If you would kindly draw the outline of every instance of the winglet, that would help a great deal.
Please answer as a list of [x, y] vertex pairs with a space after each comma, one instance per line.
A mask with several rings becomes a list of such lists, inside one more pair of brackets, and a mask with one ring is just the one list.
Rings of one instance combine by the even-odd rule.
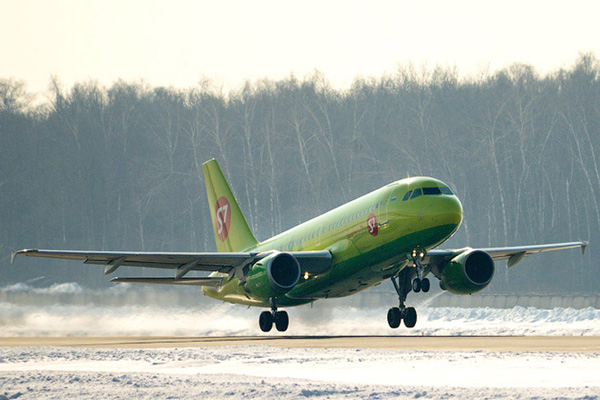
[[9, 247], [9, 249], [11, 253], [10, 263], [13, 264], [15, 258], [18, 254], [19, 253], [18, 251], [14, 249]]
[[581, 247], [582, 255], [585, 255], [585, 251], [587, 246], [588, 246], [589, 242], [587, 241], [583, 241]]
[[19, 255], [28, 253], [32, 252], [36, 252], [37, 250], [28, 249], [16, 250], [10, 247], [9, 246], [10, 253], [11, 251], [11, 256], [10, 263], [13, 264], [15, 258]]
[[12, 248], [9, 247], [9, 248], [11, 252], [11, 259], [10, 263], [13, 264], [15, 257], [22, 254], [25, 255], [29, 255], [33, 253], [37, 253], [39, 251], [35, 249], [28, 249], [16, 250]]

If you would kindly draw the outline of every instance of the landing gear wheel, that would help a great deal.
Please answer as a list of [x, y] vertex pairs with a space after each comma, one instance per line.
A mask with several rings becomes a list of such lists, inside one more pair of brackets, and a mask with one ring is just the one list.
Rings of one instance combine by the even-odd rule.
[[289, 325], [289, 317], [287, 313], [288, 312], [282, 311], [280, 312], [276, 312], [274, 315], [274, 322], [277, 330], [281, 332], [286, 331]]
[[416, 325], [417, 319], [417, 313], [414, 307], [408, 307], [407, 309], [406, 307], [404, 314], [404, 318], [403, 318], [405, 326], [408, 328], [412, 328]]
[[415, 278], [412, 282], [412, 290], [416, 293], [420, 292], [421, 290], [421, 281], [419, 278]]
[[430, 282], [428, 278], [425, 278], [421, 280], [421, 289], [424, 293], [429, 291], [430, 287]]
[[270, 332], [273, 326], [273, 317], [272, 313], [268, 311], [265, 311], [260, 314], [259, 320], [259, 324], [260, 328], [263, 332]]
[[[394, 287], [398, 295], [399, 307], [394, 307], [388, 310], [388, 323], [391, 328], [397, 328], [403, 319], [406, 327], [411, 328], [415, 326], [417, 321], [417, 311], [412, 307], [405, 308], [405, 301], [408, 293], [412, 290], [418, 291], [421, 290], [425, 280], [417, 278], [411, 282], [413, 271], [409, 271], [408, 269], [404, 269], [395, 277], [390, 278]], [[429, 283], [428, 280], [425, 284], [428, 290]]]
[[393, 307], [388, 310], [387, 318], [389, 326], [394, 329], [399, 327], [402, 319], [401, 310], [397, 307]]

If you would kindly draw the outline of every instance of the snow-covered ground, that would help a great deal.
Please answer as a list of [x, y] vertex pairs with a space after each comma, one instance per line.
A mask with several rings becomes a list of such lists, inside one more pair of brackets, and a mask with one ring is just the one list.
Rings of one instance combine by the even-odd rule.
[[227, 347], [136, 350], [128, 349], [0, 348], [0, 398], [62, 399], [67, 398], [195, 398], [228, 399], [246, 398], [269, 399], [325, 398], [334, 399], [358, 398], [381, 399], [424, 397], [434, 399], [463, 398], [511, 398], [536, 399], [543, 398], [600, 399], [599, 354], [547, 353], [441, 352], [421, 351], [398, 351], [382, 349], [283, 349], [265, 346]]
[[[409, 398], [448, 399], [453, 398], [600, 399], [600, 354], [509, 352], [406, 351], [383, 349], [284, 349], [266, 346], [157, 349], [99, 349], [56, 347], [0, 348], [0, 399], [53, 399], [76, 398], [112, 399], [150, 398], [263, 399], [399, 399]], [[139, 295], [132, 291], [125, 296], [116, 289], [91, 294], [76, 285], [34, 289], [25, 285], [4, 289], [4, 297], [0, 297], [0, 336], [105, 336], [136, 335], [225, 336], [258, 334], [257, 319], [259, 310], [199, 301], [195, 298], [171, 304], [168, 295], [145, 306], [146, 300], [132, 301]], [[289, 335], [513, 335], [600, 335], [600, 310], [590, 308], [581, 310], [557, 308], [551, 310], [517, 307], [510, 309], [474, 308], [429, 308], [427, 298], [415, 296], [419, 319], [416, 329], [390, 330], [385, 319], [387, 307], [352, 307], [334, 302], [319, 302], [314, 305], [289, 309], [291, 321]]]

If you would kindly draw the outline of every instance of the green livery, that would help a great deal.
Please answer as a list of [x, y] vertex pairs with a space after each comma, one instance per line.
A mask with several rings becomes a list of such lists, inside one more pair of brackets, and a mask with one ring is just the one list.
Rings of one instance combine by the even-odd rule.
[[[105, 265], [105, 274], [111, 274], [122, 266], [170, 269], [174, 271], [173, 277], [149, 278], [113, 278], [111, 282], [127, 282], [202, 286], [203, 294], [218, 300], [244, 305], [271, 308], [260, 315], [259, 324], [262, 331], [270, 331], [274, 324], [278, 331], [286, 331], [290, 322], [287, 313], [278, 308], [303, 305], [321, 299], [344, 297], [357, 293], [390, 279], [398, 295], [398, 306], [388, 309], [387, 318], [390, 328], [398, 328], [402, 321], [407, 328], [415, 326], [417, 319], [416, 309], [404, 305], [409, 292], [429, 291], [430, 285], [429, 275], [439, 279], [441, 288], [455, 294], [470, 294], [484, 289], [491, 281], [495, 271], [494, 260], [507, 260], [507, 265], [512, 267], [524, 257], [541, 252], [579, 247], [584, 250], [588, 242], [578, 242], [480, 249], [464, 248], [440, 251], [437, 247], [453, 235], [462, 223], [463, 209], [459, 199], [444, 182], [430, 177], [413, 177], [394, 182], [323, 214], [262, 242], [256, 240], [217, 162], [213, 159], [202, 164], [217, 252], [182, 253], [82, 251], [64, 250], [14, 250], [12, 258], [17, 255], [81, 260], [89, 264]], [[187, 274], [192, 271], [209, 271], [209, 276], [193, 277]]]

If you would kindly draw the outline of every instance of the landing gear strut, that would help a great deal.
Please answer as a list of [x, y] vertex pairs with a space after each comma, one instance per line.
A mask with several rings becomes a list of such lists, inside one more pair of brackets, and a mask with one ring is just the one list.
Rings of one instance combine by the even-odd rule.
[[422, 259], [426, 253], [422, 252], [418, 253], [417, 250], [413, 250], [412, 255], [412, 259], [417, 271], [417, 276], [412, 282], [412, 289], [416, 294], [422, 290], [424, 292], [428, 292], [430, 288], [430, 282], [428, 278], [423, 278], [424, 267], [421, 262]]
[[259, 320], [259, 324], [260, 328], [263, 332], [267, 332], [271, 331], [274, 323], [276, 328], [280, 332], [286, 331], [289, 325], [289, 317], [286, 311], [277, 311], [277, 307], [274, 301], [272, 301], [271, 311], [265, 311], [260, 314]]
[[401, 322], [404, 321], [405, 326], [408, 328], [412, 328], [416, 325], [417, 319], [417, 311], [412, 307], [405, 307], [404, 303], [408, 294], [411, 289], [409, 272], [406, 268], [399, 273], [398, 277], [392, 277], [391, 279], [399, 299], [399, 307], [393, 307], [389, 309], [387, 316], [389, 326], [394, 329], [399, 327]]

